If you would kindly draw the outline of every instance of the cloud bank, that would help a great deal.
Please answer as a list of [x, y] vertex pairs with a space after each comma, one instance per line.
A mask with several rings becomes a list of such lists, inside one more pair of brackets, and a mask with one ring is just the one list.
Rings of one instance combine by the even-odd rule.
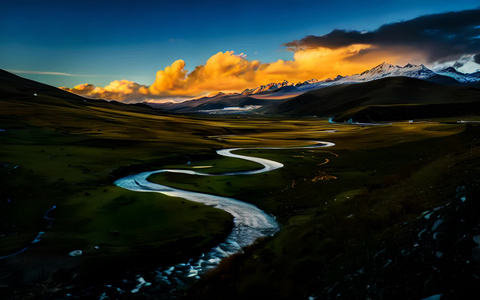
[[[287, 80], [291, 82], [299, 82], [315, 78], [320, 79], [339, 74], [349, 74], [363, 71], [368, 66], [363, 62], [348, 61], [347, 58], [370, 46], [366, 45], [352, 45], [347, 47], [338, 49], [316, 49], [297, 51], [294, 55], [293, 60], [281, 60], [271, 63], [265, 63], [255, 60], [251, 61], [243, 54], [237, 55], [232, 51], [220, 52], [210, 57], [204, 65], [198, 66], [191, 72], [185, 69], [185, 64], [184, 60], [178, 60], [163, 70], [158, 71], [154, 83], [149, 86], [142, 85], [126, 80], [117, 80], [104, 87], [96, 87], [87, 83], [78, 85], [73, 88], [61, 87], [63, 89], [86, 97], [108, 99], [126, 102], [159, 101], [187, 99], [220, 91], [227, 92], [237, 92], [249, 88], [260, 85]], [[381, 62], [378, 58], [374, 63]]]
[[373, 31], [350, 31], [337, 29], [325, 35], [319, 36], [310, 36], [284, 44], [288, 48], [295, 52], [300, 50], [321, 48], [336, 49], [356, 44], [367, 44], [372, 46], [349, 58], [351, 60], [362, 60], [369, 57], [386, 53], [406, 59], [412, 58], [417, 59], [423, 59], [424, 63], [430, 64], [456, 60], [465, 55], [477, 55], [476, 62], [480, 51], [480, 9], [451, 12], [440, 14], [426, 15], [410, 20], [384, 25]]
[[453, 65], [460, 67], [468, 63], [480, 63], [480, 9], [421, 16], [415, 19], [382, 25], [374, 31], [364, 31], [336, 29], [326, 35], [318, 36], [308, 36], [301, 39], [289, 42], [283, 45], [293, 52], [293, 59], [264, 63], [256, 60], [250, 61], [245, 54], [236, 54], [232, 51], [219, 52], [210, 57], [204, 65], [197, 66], [191, 73], [185, 69], [185, 61], [180, 59], [165, 68], [157, 72], [154, 83], [150, 87], [126, 80], [117, 80], [104, 87], [96, 87], [90, 84], [82, 84], [70, 89], [64, 89], [87, 97], [109, 99], [127, 102], [156, 101], [191, 98], [219, 91], [231, 92], [266, 84], [286, 80], [293, 82], [305, 81], [313, 78], [320, 79], [358, 73], [370, 68], [384, 61], [395, 64], [404, 64], [408, 62], [435, 65]]

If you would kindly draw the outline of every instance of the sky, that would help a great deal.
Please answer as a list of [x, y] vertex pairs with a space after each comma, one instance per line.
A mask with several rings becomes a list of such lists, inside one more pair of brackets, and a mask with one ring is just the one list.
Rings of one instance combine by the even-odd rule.
[[286, 80], [293, 82], [355, 74], [385, 61], [393, 64], [422, 63], [429, 67], [454, 65], [463, 72], [473, 72], [480, 68], [480, 43], [480, 5], [477, 0], [435, 1], [426, 0], [378, 1], [320, 1], [246, 0], [233, 2], [219, 1], [153, 1], [105, 0], [87, 1], [16, 0], [3, 2], [0, 15], [0, 68], [24, 77], [59, 87], [87, 96], [130, 102], [145, 101], [175, 101], [221, 91], [228, 92], [239, 91], [259, 85]]

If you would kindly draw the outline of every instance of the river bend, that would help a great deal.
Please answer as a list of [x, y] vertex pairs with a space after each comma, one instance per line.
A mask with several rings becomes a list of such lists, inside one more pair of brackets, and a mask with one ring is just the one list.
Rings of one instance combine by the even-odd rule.
[[196, 261], [192, 260], [166, 269], [158, 273], [159, 278], [168, 283], [186, 278], [196, 277], [204, 271], [217, 266], [223, 258], [241, 251], [243, 247], [251, 244], [258, 238], [275, 234], [279, 230], [279, 226], [273, 217], [251, 204], [230, 198], [178, 189], [148, 181], [148, 177], [153, 174], [167, 172], [203, 176], [238, 176], [264, 173], [282, 168], [284, 164], [271, 160], [231, 153], [235, 151], [257, 149], [290, 149], [326, 147], [335, 146], [329, 142], [316, 142], [310, 146], [296, 147], [272, 147], [250, 148], [234, 148], [217, 150], [217, 154], [222, 156], [236, 158], [254, 162], [260, 164], [263, 168], [249, 171], [214, 174], [203, 173], [191, 170], [177, 169], [165, 169], [140, 173], [122, 178], [115, 181], [115, 185], [130, 190], [140, 192], [157, 192], [173, 197], [177, 197], [215, 207], [231, 214], [234, 218], [234, 225], [232, 231], [225, 241], [212, 249]]

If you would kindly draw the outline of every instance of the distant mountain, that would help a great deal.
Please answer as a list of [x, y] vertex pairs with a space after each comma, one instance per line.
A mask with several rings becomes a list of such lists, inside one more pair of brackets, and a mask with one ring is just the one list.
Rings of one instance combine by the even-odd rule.
[[333, 86], [370, 82], [383, 78], [398, 77], [406, 77], [425, 80], [436, 84], [449, 86], [472, 85], [476, 86], [480, 84], [480, 72], [469, 74], [465, 74], [457, 71], [453, 68], [449, 68], [436, 72], [433, 71], [423, 65], [406, 64], [405, 66], [392, 65], [385, 62], [377, 66], [361, 73], [348, 76], [338, 76], [333, 79], [319, 80], [313, 79], [295, 84], [285, 81], [278, 83], [272, 83], [254, 88], [246, 89], [240, 93], [230, 94], [225, 94], [221, 93], [213, 97], [207, 97], [186, 101], [181, 103], [161, 104], [151, 104], [149, 105], [171, 111], [186, 113], [217, 113], [217, 110], [225, 109], [225, 113], [237, 113], [240, 110], [230, 109], [232, 107], [240, 108], [241, 111], [256, 112], [256, 109], [251, 109], [243, 110], [242, 108], [255, 106], [272, 105], [280, 102], [288, 98], [293, 98], [307, 92]]
[[442, 70], [436, 72], [437, 74], [445, 76], [450, 77], [462, 83], [480, 83], [480, 72], [479, 72], [468, 74], [457, 71], [454, 67], [449, 67]]
[[151, 107], [178, 113], [221, 113], [220, 109], [226, 112], [234, 113], [251, 110], [252, 108], [256, 108], [272, 102], [268, 100], [259, 99], [239, 94], [225, 94], [221, 93], [211, 97], [204, 97], [188, 101], [177, 103], [148, 103]]
[[[469, 74], [459, 72], [452, 67], [436, 72], [422, 65], [407, 64], [403, 66], [394, 65], [383, 62], [383, 63], [371, 69], [358, 74], [347, 76], [342, 76], [338, 75], [335, 79], [328, 79], [321, 81], [313, 79], [295, 84], [292, 84], [287, 81], [280, 83], [272, 83], [255, 88], [245, 90], [240, 94], [247, 95], [252, 95], [261, 93], [268, 94], [265, 92], [273, 93], [287, 86], [291, 87], [289, 91], [293, 93], [294, 91], [298, 92], [302, 92], [334, 85], [347, 84], [366, 82], [388, 77], [408, 77], [427, 80], [433, 77], [437, 76], [434, 82], [445, 82], [450, 85], [456, 84], [457, 82], [466, 84], [473, 83], [480, 83], [480, 72]], [[444, 78], [443, 79], [438, 75], [446, 77], [453, 78], [455, 82]]]
[[284, 81], [280, 83], [271, 83], [267, 85], [263, 85], [259, 87], [251, 89], [246, 89], [240, 94], [245, 95], [260, 94], [258, 93], [273, 91], [286, 86], [290, 86], [294, 84], [292, 84], [285, 80], [286, 81]]
[[399, 66], [392, 65], [385, 62], [369, 70], [367, 70], [359, 74], [343, 77], [336, 82], [341, 81], [346, 83], [363, 82], [371, 81], [387, 77], [410, 77], [420, 79], [426, 79], [433, 76], [437, 75], [436, 73], [422, 65], [416, 65], [408, 64], [403, 67]]
[[[333, 117], [335, 121], [342, 122], [350, 121], [363, 122], [369, 122], [446, 117], [473, 114], [480, 115], [480, 88], [462, 86], [456, 87], [440, 85], [414, 78], [402, 77], [387, 77], [380, 79], [363, 83], [338, 85], [310, 91], [298, 96], [279, 103], [273, 103], [259, 109], [259, 113], [292, 116], [306, 116]], [[423, 73], [423, 69], [416, 69]]]
[[423, 65], [416, 65], [408, 64], [403, 67], [389, 64], [385, 62], [369, 70], [367, 70], [359, 74], [355, 74], [350, 76], [342, 76], [338, 75], [335, 79], [328, 79], [321, 81], [314, 79], [295, 84], [292, 84], [287, 81], [280, 83], [272, 83], [255, 88], [244, 90], [241, 94], [246, 95], [250, 95], [262, 93], [266, 94], [266, 92], [272, 93], [284, 87], [290, 86], [290, 92], [305, 92], [309, 90], [316, 89], [328, 86], [344, 84], [358, 83], [371, 81], [387, 77], [399, 77], [397, 76], [410, 77], [420, 79], [426, 79], [438, 75], [438, 74]]

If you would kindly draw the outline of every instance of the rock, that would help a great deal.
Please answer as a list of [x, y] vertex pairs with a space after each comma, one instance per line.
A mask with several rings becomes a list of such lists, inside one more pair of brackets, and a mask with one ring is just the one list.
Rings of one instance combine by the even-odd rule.
[[480, 262], [480, 246], [479, 246], [472, 248], [472, 259], [477, 262]]
[[421, 299], [424, 300], [440, 300], [443, 295], [441, 294], [436, 294], [438, 295], [433, 295], [429, 297]]
[[438, 219], [433, 225], [431, 230], [433, 231], [437, 231], [435, 230], [445, 221], [442, 219]]
[[72, 251], [68, 254], [73, 257], [74, 256], [81, 256], [83, 254], [82, 250], [76, 250]]
[[480, 235], [476, 235], [478, 236], [474, 236], [473, 239], [474, 242], [480, 245]]
[[146, 282], [143, 277], [139, 277], [138, 279], [137, 277], [137, 281], [140, 283], [132, 290], [131, 289], [131, 293], [137, 293], [139, 292], [141, 287], [146, 286], [150, 286], [151, 284], [150, 282]]

